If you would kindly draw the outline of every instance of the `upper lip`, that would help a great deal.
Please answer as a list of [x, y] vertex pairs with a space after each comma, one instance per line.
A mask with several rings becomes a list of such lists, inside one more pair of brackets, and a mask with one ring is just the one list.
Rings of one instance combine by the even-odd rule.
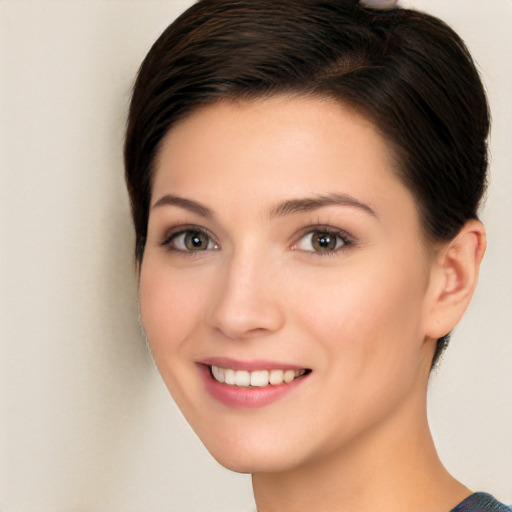
[[241, 360], [225, 357], [211, 357], [200, 361], [197, 363], [207, 366], [214, 366], [227, 369], [242, 370], [250, 371], [279, 369], [284, 370], [299, 370], [306, 369], [306, 367], [300, 365], [275, 361], [261, 359]]

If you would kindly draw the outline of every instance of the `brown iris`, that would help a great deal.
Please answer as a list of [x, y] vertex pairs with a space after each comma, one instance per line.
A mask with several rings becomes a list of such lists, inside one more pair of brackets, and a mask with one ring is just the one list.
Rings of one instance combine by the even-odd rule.
[[184, 234], [183, 242], [187, 250], [192, 251], [203, 251], [208, 249], [209, 241], [209, 237], [205, 234], [199, 231], [191, 231]]
[[318, 252], [327, 252], [332, 251], [336, 249], [337, 241], [337, 237], [335, 234], [327, 232], [314, 232], [311, 237], [311, 243], [314, 250]]

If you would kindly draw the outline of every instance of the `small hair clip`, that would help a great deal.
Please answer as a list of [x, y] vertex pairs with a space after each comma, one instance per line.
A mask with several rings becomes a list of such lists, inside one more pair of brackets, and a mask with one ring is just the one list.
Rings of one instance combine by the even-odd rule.
[[398, 0], [360, 0], [360, 4], [362, 8], [373, 10], [383, 11], [387, 11], [392, 10], [398, 7]]

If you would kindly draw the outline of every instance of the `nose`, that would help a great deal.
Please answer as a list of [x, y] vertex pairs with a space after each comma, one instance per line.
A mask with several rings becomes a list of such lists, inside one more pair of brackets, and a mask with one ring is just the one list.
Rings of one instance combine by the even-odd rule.
[[268, 260], [253, 255], [249, 256], [240, 254], [229, 258], [219, 275], [218, 291], [215, 295], [208, 313], [208, 322], [210, 326], [232, 339], [243, 339], [259, 335], [265, 335], [279, 330], [284, 322], [284, 313], [279, 294], [279, 284], [276, 271]]

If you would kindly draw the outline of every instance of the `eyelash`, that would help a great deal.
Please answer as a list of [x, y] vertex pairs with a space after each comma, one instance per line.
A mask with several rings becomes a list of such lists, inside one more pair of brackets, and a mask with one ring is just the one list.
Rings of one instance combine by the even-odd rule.
[[[318, 225], [309, 226], [303, 230], [298, 241], [292, 247], [293, 250], [301, 251], [312, 254], [316, 256], [332, 256], [341, 251], [345, 250], [349, 247], [354, 244], [354, 240], [346, 231], [330, 226], [322, 225], [318, 224]], [[312, 236], [318, 234], [334, 237], [336, 241], [335, 248], [324, 251], [320, 251], [301, 249], [297, 245], [308, 236]], [[339, 245], [340, 241], [342, 245]]]
[[[308, 253], [318, 256], [326, 256], [333, 255], [341, 251], [345, 250], [354, 243], [353, 238], [345, 231], [330, 226], [320, 225], [314, 225], [303, 229], [297, 242], [292, 245], [291, 249]], [[211, 235], [208, 230], [196, 225], [174, 227], [171, 231], [167, 233], [165, 238], [161, 245], [171, 251], [189, 255], [199, 254], [206, 251], [219, 250], [220, 246]], [[316, 234], [320, 234], [329, 237], [334, 237], [336, 241], [335, 248], [323, 251], [321, 250], [317, 251], [313, 250], [301, 249], [297, 246], [308, 236], [312, 236]], [[177, 239], [182, 236], [186, 236], [188, 234], [197, 234], [205, 236], [208, 240], [208, 246], [203, 249], [195, 249], [179, 248], [174, 245]], [[209, 247], [210, 243], [215, 246]]]
[[[167, 250], [185, 254], [199, 254], [208, 250], [218, 250], [220, 247], [207, 230], [199, 226], [193, 225], [188, 226], [180, 226], [176, 227], [166, 234], [166, 239], [160, 244], [168, 249]], [[195, 234], [204, 235], [208, 240], [208, 245], [213, 242], [214, 246], [213, 248], [207, 247], [204, 249], [188, 250], [185, 248], [179, 248], [173, 245], [180, 236], [184, 236], [188, 234]]]

